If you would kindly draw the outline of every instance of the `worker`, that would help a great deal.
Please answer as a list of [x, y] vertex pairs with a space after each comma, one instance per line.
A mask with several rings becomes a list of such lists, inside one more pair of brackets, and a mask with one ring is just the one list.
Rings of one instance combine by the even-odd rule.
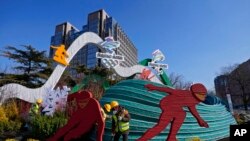
[[112, 113], [114, 113], [112, 117], [112, 134], [114, 137], [114, 141], [119, 141], [121, 135], [122, 137], [123, 135], [123, 141], [127, 141], [128, 139], [129, 130], [129, 126], [130, 116], [127, 110], [123, 107], [119, 106], [119, 103], [116, 101], [112, 101], [111, 104], [111, 106], [114, 112]]
[[101, 108], [101, 112], [103, 117], [104, 122], [106, 119], [110, 119], [113, 117], [107, 114], [108, 113], [111, 111], [111, 105], [110, 104], [106, 104], [102, 107], [104, 108]]
[[[96, 124], [94, 124], [90, 131], [87, 133], [83, 139], [83, 140], [94, 141], [96, 140], [96, 134], [98, 126], [97, 122]], [[113, 117], [109, 115], [106, 113], [110, 112], [111, 108], [110, 104], [105, 104], [104, 106], [100, 108], [100, 113], [101, 111], [102, 118], [105, 124], [106, 119], [110, 119]]]
[[119, 103], [117, 101], [113, 101], [109, 104], [111, 105], [111, 109], [113, 113], [113, 115], [117, 113], [115, 112], [117, 112], [119, 107]]
[[42, 99], [38, 99], [37, 98], [36, 103], [32, 104], [31, 109], [30, 107], [29, 113], [27, 118], [25, 118], [25, 122], [26, 122], [24, 126], [24, 130], [32, 130], [31, 123], [34, 118], [36, 115], [40, 115], [42, 110], [41, 111], [42, 105], [43, 100]]
[[31, 116], [40, 115], [41, 113], [41, 109], [43, 100], [39, 98], [39, 99], [36, 100], [36, 103], [32, 104], [31, 109], [30, 107], [29, 115]]

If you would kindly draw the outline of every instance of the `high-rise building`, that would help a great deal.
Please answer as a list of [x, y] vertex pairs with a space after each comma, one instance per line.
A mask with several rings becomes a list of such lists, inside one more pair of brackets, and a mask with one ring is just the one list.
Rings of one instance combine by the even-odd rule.
[[[58, 46], [61, 44], [64, 44], [66, 48], [67, 49], [71, 43], [72, 43], [75, 38], [79, 36], [80, 31], [78, 29], [68, 22], [64, 22], [64, 23], [57, 25], [55, 29], [55, 33], [54, 36], [51, 37], [51, 45]], [[50, 57], [52, 58], [54, 53], [54, 49], [52, 48], [50, 48], [49, 58]]]
[[219, 75], [221, 76], [217, 76], [214, 80], [215, 87], [216, 93], [217, 96], [221, 98], [221, 99], [226, 101], [227, 99], [226, 94], [229, 94], [228, 90], [229, 86], [228, 83], [229, 85], [229, 79], [228, 75]]
[[[55, 34], [51, 39], [51, 45], [54, 45], [65, 44], [66, 48], [67, 49], [74, 40], [80, 35], [85, 32], [93, 32], [97, 34], [103, 39], [109, 36], [113, 36], [114, 40], [120, 41], [121, 45], [118, 49], [114, 50], [117, 54], [125, 56], [125, 61], [120, 64], [123, 66], [128, 67], [137, 64], [137, 50], [133, 43], [132, 42], [128, 37], [116, 20], [112, 17], [111, 17], [110, 17], [103, 9], [99, 10], [89, 14], [87, 24], [83, 26], [81, 32], [69, 23], [67, 22], [56, 26]], [[91, 68], [97, 66], [101, 66], [101, 60], [96, 58], [96, 52], [100, 52], [99, 48], [92, 44], [90, 44], [80, 50], [74, 57], [70, 63], [70, 66], [83, 65], [88, 66], [86, 67]], [[54, 56], [53, 55], [53, 51], [51, 48], [50, 53], [50, 57]]]

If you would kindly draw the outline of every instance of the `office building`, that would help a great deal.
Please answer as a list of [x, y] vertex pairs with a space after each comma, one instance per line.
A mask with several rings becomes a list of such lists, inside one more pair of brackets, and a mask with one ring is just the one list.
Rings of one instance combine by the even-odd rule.
[[[107, 14], [102, 8], [101, 10], [99, 10], [89, 14], [87, 24], [83, 26], [81, 31], [74, 27], [74, 26], [67, 22], [56, 26], [55, 34], [51, 39], [51, 45], [54, 45], [65, 44], [66, 48], [67, 49], [74, 40], [80, 35], [85, 32], [93, 32], [97, 34], [103, 39], [109, 36], [113, 36], [115, 41], [116, 40], [121, 42], [121, 46], [117, 49], [115, 51], [117, 54], [125, 56], [125, 61], [120, 64], [125, 67], [129, 67], [134, 65], [137, 64], [137, 50], [133, 43], [132, 42], [115, 19]], [[90, 68], [97, 66], [102, 66], [101, 64], [101, 60], [96, 58], [96, 52], [100, 52], [100, 49], [94, 45], [90, 44], [80, 50], [74, 57], [70, 63], [70, 66], [84, 65]], [[50, 57], [52, 57], [54, 52], [51, 48], [50, 51]]]
[[[68, 22], [65, 22], [56, 26], [54, 36], [51, 37], [51, 42], [50, 44], [54, 46], [59, 46], [60, 44], [64, 44], [66, 48], [67, 49], [71, 43], [72, 43], [75, 38], [79, 36], [81, 32], [78, 29]], [[50, 48], [49, 57], [52, 58], [54, 54], [55, 50], [52, 48]]]

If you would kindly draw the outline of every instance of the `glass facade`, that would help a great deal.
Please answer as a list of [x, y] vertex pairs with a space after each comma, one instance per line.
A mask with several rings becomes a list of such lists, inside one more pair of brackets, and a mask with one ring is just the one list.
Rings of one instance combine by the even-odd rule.
[[[108, 16], [108, 14], [103, 10], [99, 10], [97, 11], [89, 14], [88, 17], [88, 21], [86, 25], [82, 26], [82, 30], [80, 31], [73, 26], [69, 23], [64, 23], [57, 26], [56, 25], [55, 35], [51, 37], [51, 45], [56, 45], [65, 44], [66, 48], [67, 49], [73, 41], [83, 33], [88, 31], [93, 32], [97, 34], [103, 39], [108, 36], [113, 36], [115, 40], [117, 40], [121, 42], [121, 47], [116, 50], [115, 52], [121, 55], [125, 55], [126, 62], [122, 63], [123, 66], [131, 66], [136, 64], [137, 62], [137, 50], [124, 32], [115, 20], [114, 18]], [[71, 68], [72, 67], [80, 65], [84, 65], [90, 68], [97, 66], [101, 66], [100, 62], [102, 62], [100, 60], [96, 58], [96, 52], [100, 51], [97, 46], [93, 45], [94, 44], [90, 44], [88, 45], [87, 46], [83, 48], [75, 55], [70, 63]], [[54, 53], [53, 50], [50, 50], [50, 57], [52, 57]], [[69, 72], [76, 73], [73, 70]]]
[[98, 52], [98, 48], [95, 46], [90, 44], [89, 46], [88, 44], [87, 50], [88, 48], [87, 53], [87, 67], [90, 68], [94, 67], [98, 65], [97, 63], [96, 52]]
[[[116, 31], [117, 22], [111, 17], [109, 18], [107, 18], [105, 24], [105, 34], [106, 38], [107, 36], [111, 36], [116, 37], [117, 36]], [[116, 38], [115, 40], [117, 40]]]
[[88, 24], [89, 29], [88, 27], [89, 31], [90, 31], [95, 33], [99, 35], [99, 31], [100, 29], [99, 28], [100, 24], [99, 26], [100, 19], [93, 19], [95, 20], [89, 21], [89, 26]]

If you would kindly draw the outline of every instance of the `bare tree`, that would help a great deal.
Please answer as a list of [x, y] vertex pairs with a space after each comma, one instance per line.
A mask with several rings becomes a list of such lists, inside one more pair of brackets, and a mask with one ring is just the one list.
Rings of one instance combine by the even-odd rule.
[[217, 74], [220, 75], [228, 75], [236, 69], [239, 65], [240, 64], [235, 64], [231, 65], [224, 67], [221, 68], [221, 72]]
[[192, 84], [192, 82], [190, 81], [185, 81], [183, 75], [176, 74], [172, 72], [169, 76], [169, 78], [173, 86], [177, 89], [189, 89]]
[[230, 93], [235, 104], [243, 104], [246, 112], [248, 109], [248, 105], [250, 101], [250, 60], [247, 61], [239, 65], [238, 64], [227, 66], [229, 67], [223, 67], [221, 72], [221, 76], [224, 76], [225, 80], [224, 79], [224, 84], [220, 86], [224, 87], [224, 91], [223, 92], [221, 91], [220, 93], [225, 93], [223, 94]]
[[216, 94], [214, 90], [208, 90], [207, 95], [210, 95], [215, 96]]
[[235, 65], [229, 65], [221, 68], [219, 73], [216, 73], [217, 76], [215, 80], [215, 85], [216, 95], [220, 97], [222, 99], [226, 100], [227, 98], [226, 94], [232, 93], [230, 92], [229, 81], [229, 76], [233, 70], [235, 70], [238, 66], [238, 64], [233, 64]]

